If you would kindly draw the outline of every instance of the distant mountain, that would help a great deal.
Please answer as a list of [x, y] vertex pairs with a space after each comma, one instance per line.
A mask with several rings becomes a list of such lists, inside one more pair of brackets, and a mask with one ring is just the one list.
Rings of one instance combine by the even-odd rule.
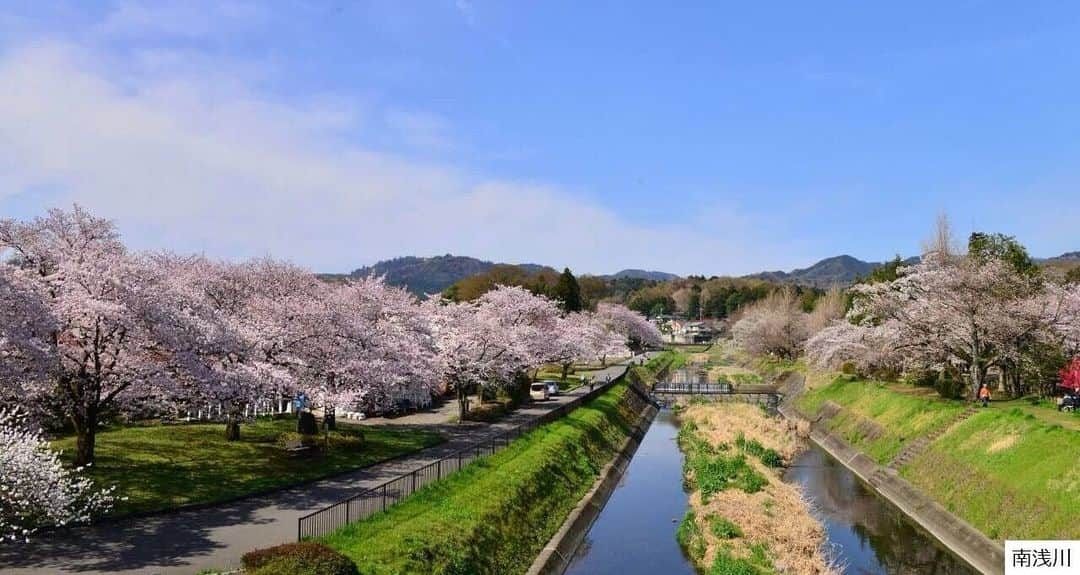
[[640, 279], [658, 281], [667, 281], [675, 279], [679, 279], [679, 276], [671, 273], [656, 271], [650, 271], [638, 269], [625, 269], [615, 273], [604, 277], [616, 279]]
[[821, 288], [850, 285], [858, 278], [868, 274], [882, 263], [863, 261], [849, 255], [842, 255], [824, 259], [807, 268], [795, 269], [790, 272], [776, 271], [762, 272], [744, 277], [761, 279], [781, 283], [790, 283]]
[[[447, 287], [464, 278], [489, 271], [496, 263], [465, 256], [448, 255], [428, 257], [405, 256], [379, 262], [352, 271], [347, 277], [364, 277], [369, 275], [384, 276], [390, 285], [401, 286], [418, 295], [442, 292]], [[532, 273], [553, 268], [534, 264], [517, 264], [522, 268]], [[327, 273], [327, 278], [342, 277]]]
[[1042, 259], [1036, 259], [1039, 263], [1058, 264], [1080, 264], [1080, 251], [1073, 251], [1064, 253], [1058, 256]]

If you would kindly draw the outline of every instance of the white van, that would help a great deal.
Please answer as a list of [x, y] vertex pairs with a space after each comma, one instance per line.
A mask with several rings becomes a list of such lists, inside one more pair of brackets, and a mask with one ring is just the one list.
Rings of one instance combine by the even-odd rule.
[[530, 385], [530, 398], [535, 401], [545, 401], [549, 399], [549, 389], [546, 383], [542, 382], [537, 382]]

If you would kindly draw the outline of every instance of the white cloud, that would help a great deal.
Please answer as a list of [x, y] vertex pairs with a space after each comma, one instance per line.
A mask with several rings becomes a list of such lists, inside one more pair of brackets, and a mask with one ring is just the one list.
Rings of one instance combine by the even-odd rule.
[[76, 201], [117, 221], [128, 242], [135, 247], [198, 251], [227, 258], [272, 254], [321, 271], [341, 271], [382, 258], [410, 254], [458, 253], [506, 261], [530, 261], [606, 273], [624, 267], [650, 267], [681, 273], [748, 272], [766, 267], [761, 259], [768, 254], [770, 268], [805, 262], [806, 251], [797, 245], [778, 245], [738, 213], [706, 209], [696, 226], [670, 228], [628, 223], [604, 206], [585, 201], [565, 189], [541, 184], [488, 178], [466, 169], [374, 152], [352, 143], [346, 133], [355, 127], [353, 112], [333, 98], [319, 98], [313, 103], [291, 104], [261, 97], [239, 83], [217, 84], [213, 75], [130, 75], [70, 44], [42, 43], [7, 52], [0, 61], [0, 167], [0, 214], [29, 204], [40, 209]]

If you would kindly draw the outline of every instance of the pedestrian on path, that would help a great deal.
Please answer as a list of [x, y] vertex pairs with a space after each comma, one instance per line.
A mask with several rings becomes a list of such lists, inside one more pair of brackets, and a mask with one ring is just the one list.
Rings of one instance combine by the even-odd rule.
[[982, 384], [979, 390], [978, 394], [978, 398], [984, 408], [987, 407], [991, 399], [990, 390], [986, 384]]

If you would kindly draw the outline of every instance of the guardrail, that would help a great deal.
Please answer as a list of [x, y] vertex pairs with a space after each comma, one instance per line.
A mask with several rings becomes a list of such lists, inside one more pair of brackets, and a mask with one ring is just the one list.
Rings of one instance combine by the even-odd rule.
[[[438, 460], [405, 474], [398, 476], [346, 499], [299, 518], [297, 528], [297, 540], [326, 535], [348, 524], [362, 520], [387, 509], [424, 487], [447, 477], [479, 458], [497, 453], [523, 434], [564, 416], [581, 404], [595, 397], [625, 378], [620, 376], [609, 383], [597, 387], [588, 393], [515, 427], [499, 433], [493, 437], [474, 443]], [[648, 393], [639, 386], [631, 384], [630, 388], [641, 400], [648, 401]]]

